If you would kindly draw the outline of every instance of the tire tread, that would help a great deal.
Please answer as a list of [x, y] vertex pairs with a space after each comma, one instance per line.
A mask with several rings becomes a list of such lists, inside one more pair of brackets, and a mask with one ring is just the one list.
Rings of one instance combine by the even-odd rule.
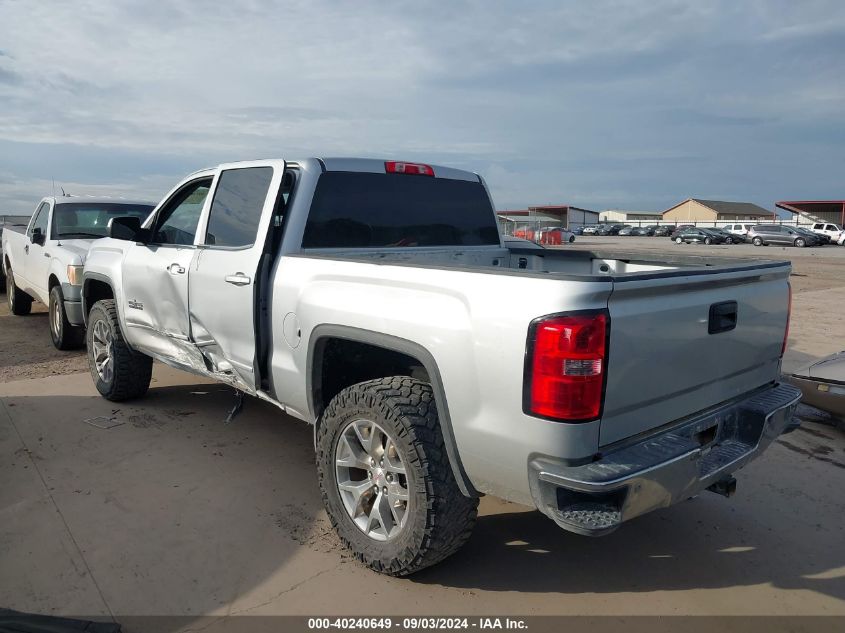
[[470, 537], [477, 519], [478, 499], [464, 496], [455, 480], [440, 426], [435, 399], [430, 384], [405, 376], [395, 376], [376, 379], [354, 385], [343, 390], [331, 401], [324, 413], [317, 435], [319, 481], [324, 505], [330, 509], [327, 487], [334, 484], [333, 479], [319, 466], [325, 462], [319, 455], [326, 450], [332, 456], [332, 424], [325, 422], [337, 417], [342, 411], [362, 401], [384, 416], [400, 420], [399, 434], [415, 446], [422, 470], [426, 473], [426, 519], [421, 542], [416, 551], [406, 548], [402, 555], [386, 563], [373, 551], [358, 551], [345, 535], [338, 518], [329, 512], [331, 522], [343, 542], [359, 561], [378, 572], [396, 576], [405, 576], [440, 562], [460, 549]]

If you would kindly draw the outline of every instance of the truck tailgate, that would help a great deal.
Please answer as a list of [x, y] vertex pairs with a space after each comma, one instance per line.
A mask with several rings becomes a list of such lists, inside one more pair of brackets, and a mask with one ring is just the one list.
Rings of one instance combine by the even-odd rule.
[[611, 319], [606, 394], [600, 432], [600, 445], [605, 446], [678, 420], [771, 382], [778, 376], [789, 301], [788, 277], [791, 267], [785, 263], [768, 263], [753, 267], [688, 274], [651, 277], [644, 275], [616, 279], [608, 304]]

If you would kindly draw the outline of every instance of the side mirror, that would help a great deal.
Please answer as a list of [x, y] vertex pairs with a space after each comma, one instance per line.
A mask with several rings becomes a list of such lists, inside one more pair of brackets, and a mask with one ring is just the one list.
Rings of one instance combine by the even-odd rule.
[[39, 226], [35, 228], [33, 228], [31, 239], [32, 243], [43, 246], [45, 243], [46, 237]]
[[109, 220], [108, 227], [108, 233], [109, 237], [122, 240], [143, 242], [147, 241], [149, 231], [141, 228], [141, 222], [140, 218], [132, 216], [126, 216], [122, 217], [116, 217]]

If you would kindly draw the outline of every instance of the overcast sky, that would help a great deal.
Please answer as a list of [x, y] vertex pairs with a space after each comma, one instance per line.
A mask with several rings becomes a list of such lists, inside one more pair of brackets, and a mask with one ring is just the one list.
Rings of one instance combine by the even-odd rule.
[[750, 201], [771, 209], [775, 200], [845, 198], [845, 1], [787, 1], [439, 2], [192, 2], [114, 1], [49, 3], [0, 0], [0, 212], [30, 212], [38, 199], [51, 193], [51, 179], [69, 191], [158, 199], [187, 172], [219, 162], [253, 158], [352, 155], [418, 160], [467, 168], [485, 175], [500, 209], [547, 203], [568, 203], [591, 208], [664, 209], [687, 197]]

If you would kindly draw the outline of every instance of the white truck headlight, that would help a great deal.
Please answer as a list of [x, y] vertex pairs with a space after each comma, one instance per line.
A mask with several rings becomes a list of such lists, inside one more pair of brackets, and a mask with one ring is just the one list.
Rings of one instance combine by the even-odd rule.
[[67, 265], [67, 273], [68, 279], [70, 284], [76, 286], [81, 285], [82, 281], [83, 273], [83, 265]]

